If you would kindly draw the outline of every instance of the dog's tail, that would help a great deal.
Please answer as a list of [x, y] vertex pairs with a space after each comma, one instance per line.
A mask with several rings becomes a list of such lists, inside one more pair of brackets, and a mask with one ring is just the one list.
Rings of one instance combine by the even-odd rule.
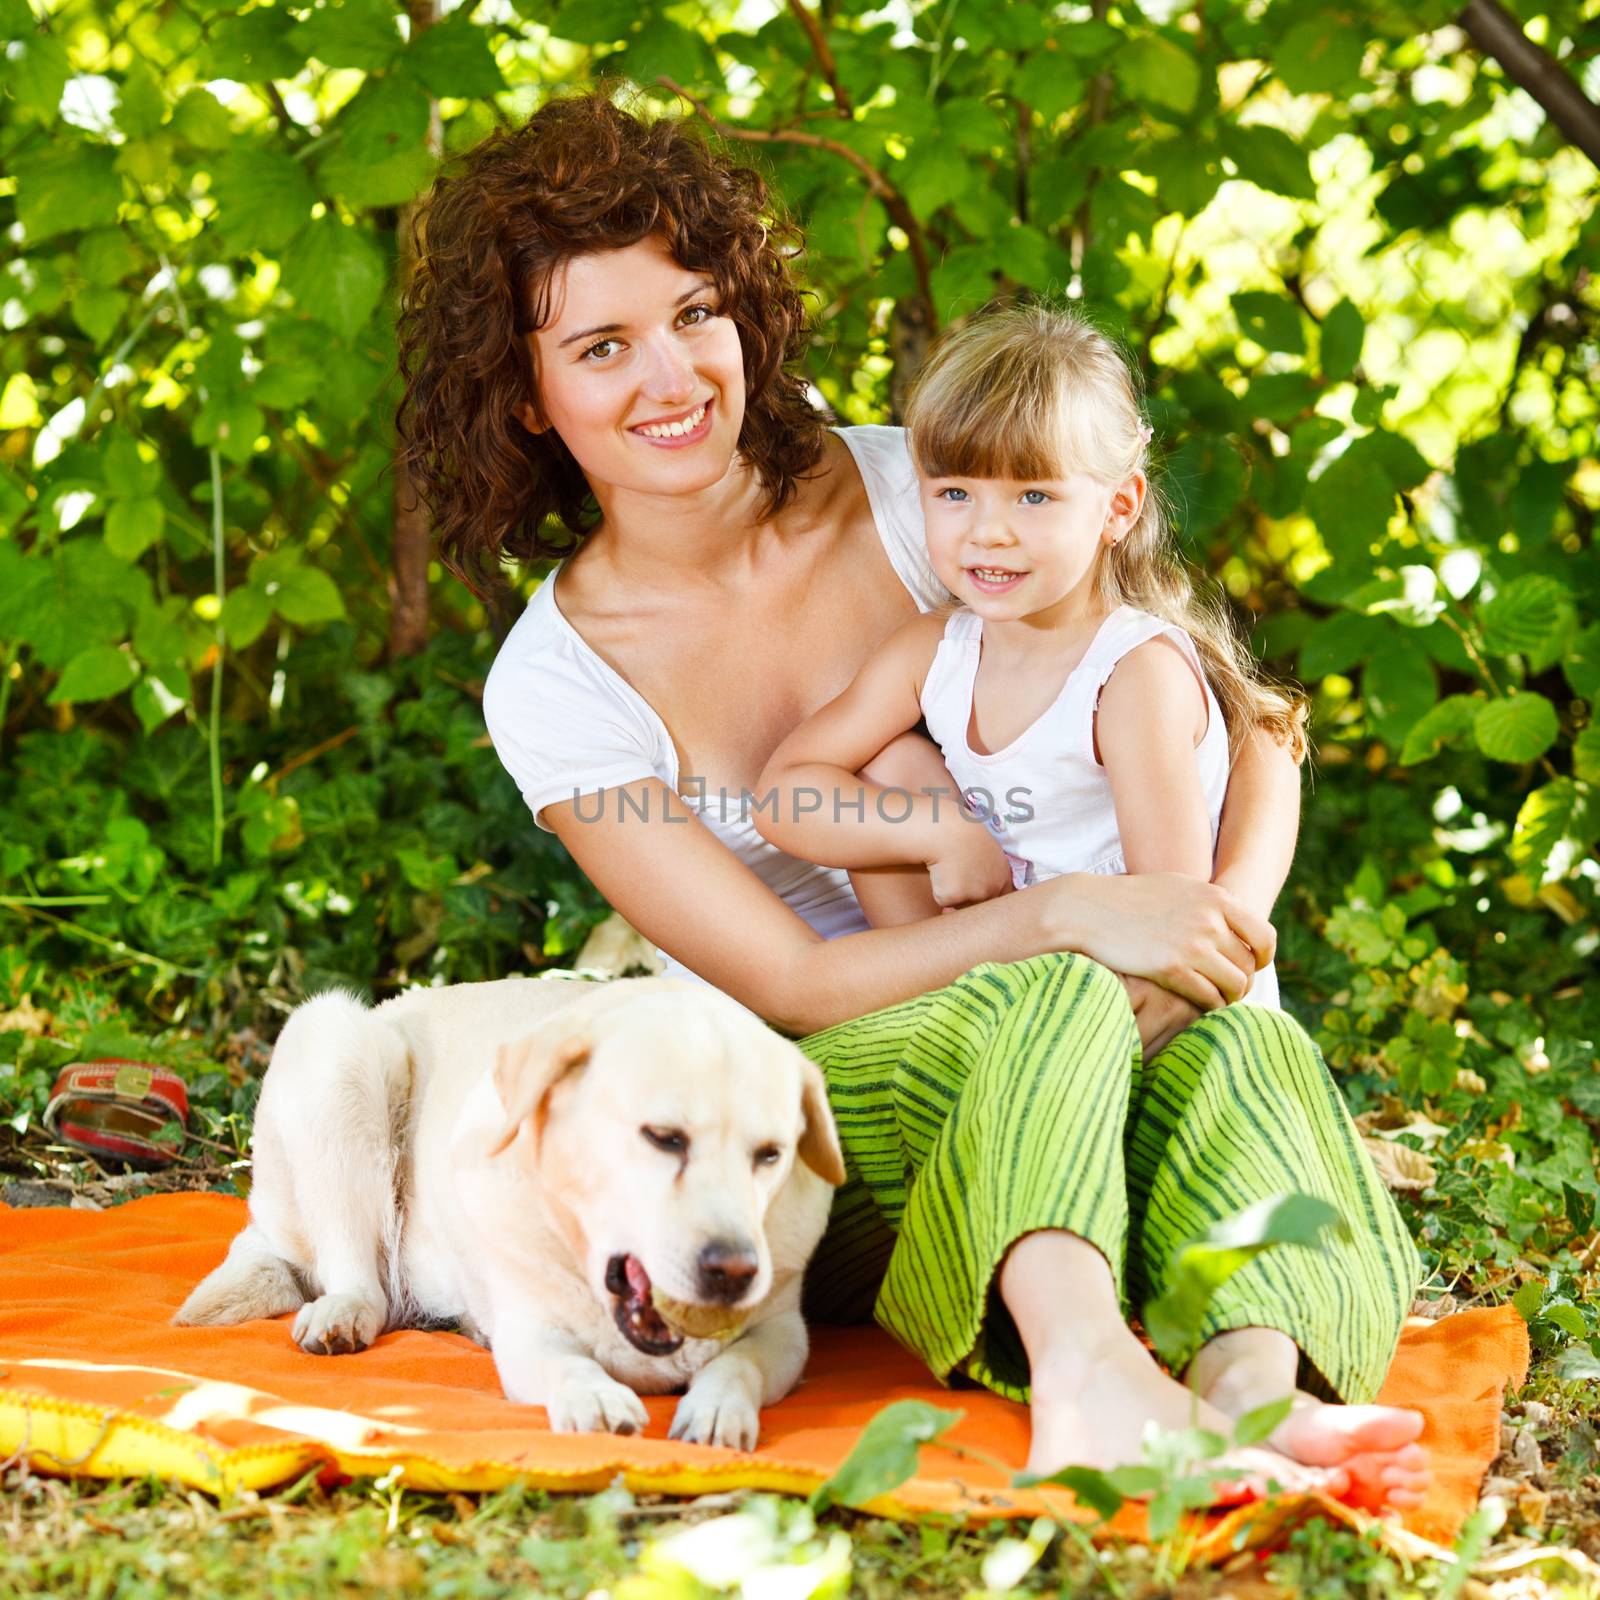
[[172, 1319], [175, 1326], [230, 1325], [260, 1318], [271, 1318], [299, 1308], [308, 1298], [292, 1267], [272, 1250], [259, 1229], [252, 1223], [235, 1238], [224, 1261], [198, 1285]]

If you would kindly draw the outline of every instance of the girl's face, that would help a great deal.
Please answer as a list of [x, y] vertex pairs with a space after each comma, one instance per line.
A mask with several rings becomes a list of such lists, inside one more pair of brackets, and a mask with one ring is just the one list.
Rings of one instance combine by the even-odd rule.
[[678, 265], [664, 241], [653, 237], [622, 249], [572, 258], [558, 270], [551, 284], [551, 311], [547, 324], [528, 336], [545, 423], [526, 403], [516, 413], [531, 433], [552, 426], [597, 492], [619, 489], [654, 495], [683, 495], [709, 488], [727, 475], [738, 442], [745, 396], [741, 345], [734, 322], [724, 315], [714, 280]]
[[921, 491], [930, 559], [940, 579], [956, 598], [986, 620], [1005, 621], [1027, 617], [1040, 621], [1068, 620], [1087, 614], [1094, 601], [1093, 572], [1103, 550], [1118, 541], [1136, 521], [1144, 500], [1145, 481], [1141, 473], [1110, 486], [1081, 473], [1058, 479], [1029, 481], [1005, 479], [957, 478], [921, 479]]

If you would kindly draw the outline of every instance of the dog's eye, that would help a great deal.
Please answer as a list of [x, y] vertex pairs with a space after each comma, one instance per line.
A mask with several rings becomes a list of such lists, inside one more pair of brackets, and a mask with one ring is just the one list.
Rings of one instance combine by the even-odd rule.
[[686, 1153], [689, 1145], [688, 1137], [682, 1130], [644, 1126], [639, 1129], [644, 1138], [654, 1147], [664, 1152], [681, 1155]]
[[758, 1148], [754, 1153], [755, 1164], [759, 1166], [769, 1166], [775, 1164], [780, 1160], [782, 1152], [778, 1145], [769, 1144]]

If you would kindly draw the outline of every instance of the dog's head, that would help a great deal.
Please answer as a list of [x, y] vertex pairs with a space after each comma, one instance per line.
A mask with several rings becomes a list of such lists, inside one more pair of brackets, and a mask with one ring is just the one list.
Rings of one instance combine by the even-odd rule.
[[772, 1260], [765, 1226], [772, 1203], [801, 1163], [833, 1186], [844, 1182], [843, 1161], [821, 1071], [799, 1051], [735, 1002], [702, 986], [658, 980], [611, 984], [565, 1008], [527, 1037], [501, 1049], [493, 1078], [508, 1120], [490, 1155], [528, 1163], [541, 1188], [573, 1222], [582, 1273], [598, 1297], [610, 1297], [621, 1334], [643, 1354], [668, 1354], [690, 1337], [734, 1332], [772, 1288]]

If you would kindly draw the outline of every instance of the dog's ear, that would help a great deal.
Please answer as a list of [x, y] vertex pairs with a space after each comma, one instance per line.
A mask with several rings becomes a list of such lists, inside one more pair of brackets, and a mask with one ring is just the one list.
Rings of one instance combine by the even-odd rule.
[[594, 1044], [587, 1028], [573, 1030], [570, 1023], [566, 1031], [546, 1027], [522, 1039], [500, 1047], [493, 1073], [495, 1088], [508, 1120], [486, 1153], [491, 1157], [498, 1155], [514, 1141], [523, 1122], [538, 1111], [555, 1084], [568, 1073], [587, 1062]]
[[805, 1125], [798, 1145], [798, 1155], [816, 1174], [835, 1187], [842, 1186], [846, 1180], [844, 1160], [828, 1098], [824, 1074], [810, 1059], [802, 1056], [802, 1105]]

